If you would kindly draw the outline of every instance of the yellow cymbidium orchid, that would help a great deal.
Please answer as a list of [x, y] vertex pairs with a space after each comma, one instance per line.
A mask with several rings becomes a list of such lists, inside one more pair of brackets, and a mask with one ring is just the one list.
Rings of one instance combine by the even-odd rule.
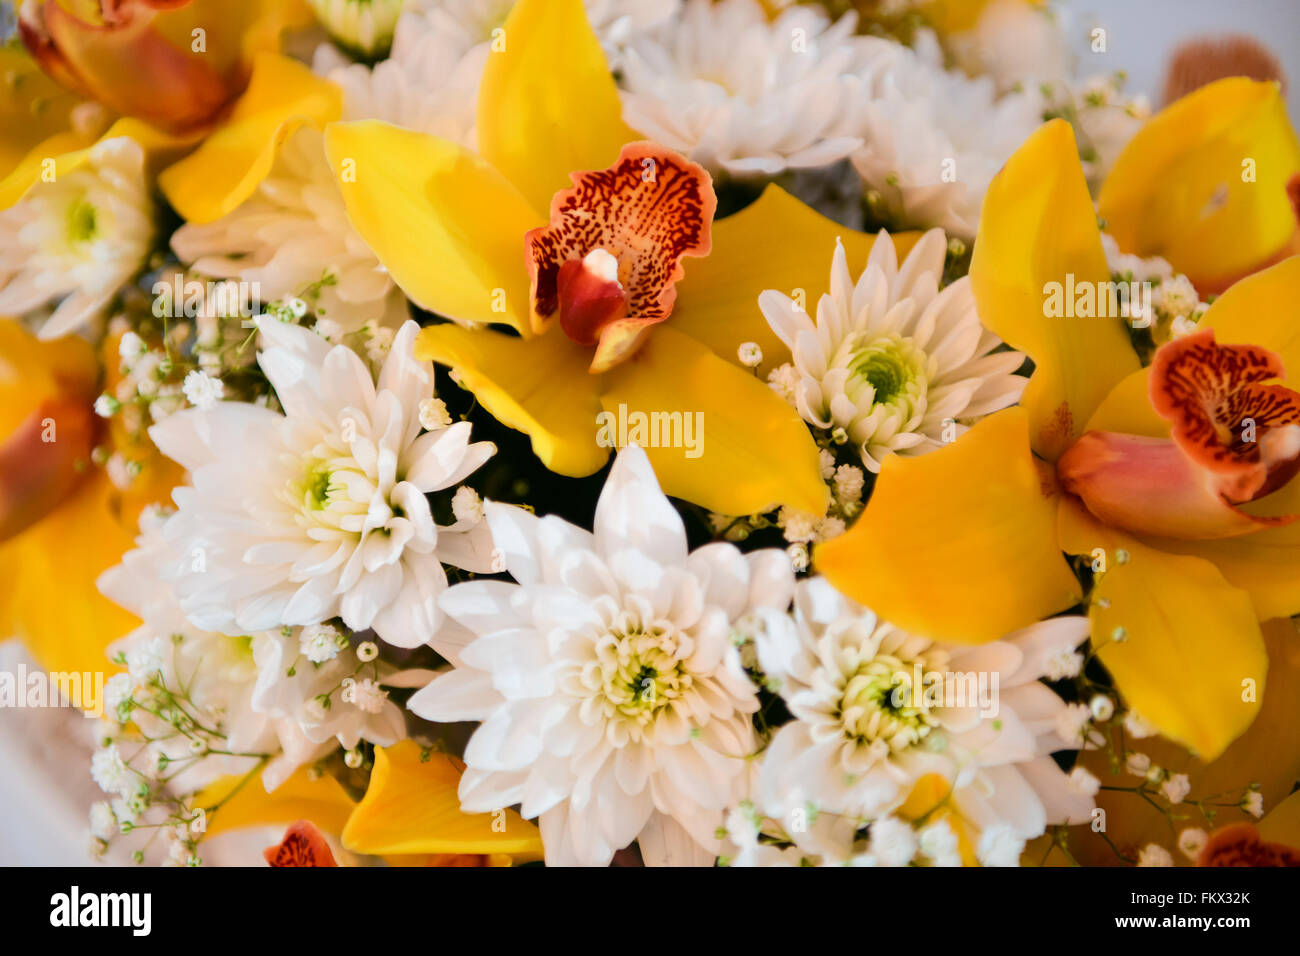
[[[542, 845], [538, 828], [507, 808], [496, 814], [468, 814], [461, 811], [457, 792], [464, 766], [445, 754], [435, 753], [423, 757], [419, 744], [407, 739], [389, 748], [377, 748], [368, 791], [350, 816], [342, 832], [342, 843], [350, 851], [388, 857], [392, 863], [423, 864], [431, 857], [476, 855], [491, 856], [508, 855], [518, 863], [542, 859]], [[444, 859], [435, 865], [448, 865]]]
[[1277, 83], [1232, 77], [1213, 82], [1179, 99], [1151, 118], [1125, 147], [1104, 182], [1098, 198], [1098, 210], [1122, 252], [1147, 257], [1162, 257], [1192, 280], [1203, 297], [1225, 290], [1233, 281], [1300, 251], [1296, 203], [1300, 198], [1300, 142], [1288, 119], [1285, 102]]
[[[90, 451], [101, 433], [91, 407], [98, 390], [99, 367], [91, 345], [74, 336], [42, 343], [16, 322], [0, 319], [0, 580], [0, 637], [20, 636], [43, 668], [61, 672], [101, 671], [107, 667], [106, 647], [138, 624], [137, 620], [97, 592], [96, 579], [132, 546], [132, 530], [142, 505], [164, 499], [181, 474], [152, 448], [118, 434], [109, 444], [144, 464], [140, 478], [128, 494], [115, 489], [102, 469], [90, 466]], [[116, 342], [111, 339], [104, 349], [116, 356]]]
[[[1076, 604], [1083, 594], [1062, 552], [1090, 556], [1098, 576], [1089, 612], [1098, 653], [1131, 705], [1166, 736], [1211, 761], [1250, 725], [1258, 710], [1269, 665], [1259, 621], [1300, 613], [1300, 526], [1292, 524], [1299, 394], [1260, 382], [1300, 366], [1300, 257], [1239, 282], [1210, 308], [1197, 335], [1164, 346], [1152, 368], [1142, 369], [1118, 318], [1048, 317], [1044, 302], [1052, 282], [1103, 291], [1109, 275], [1072, 132], [1064, 121], [1052, 121], [1032, 135], [995, 179], [986, 197], [970, 273], [981, 317], [991, 330], [1037, 363], [1021, 407], [994, 414], [949, 447], [922, 458], [888, 460], [864, 515], [847, 534], [818, 548], [815, 563], [839, 588], [903, 628], [936, 639], [979, 644]], [[1238, 441], [1246, 425], [1257, 426], [1258, 442]]]
[[376, 748], [369, 786], [360, 802], [353, 801], [338, 781], [326, 775], [314, 780], [303, 767], [270, 794], [254, 778], [233, 776], [217, 781], [195, 796], [193, 803], [207, 813], [206, 837], [250, 827], [306, 821], [335, 838], [351, 853], [379, 857], [392, 866], [505, 866], [543, 859], [539, 830], [509, 809], [500, 815], [461, 813], [457, 792], [463, 767], [444, 753], [424, 754], [420, 745], [407, 739], [389, 748]]
[[[783, 351], [756, 306], [763, 288], [796, 288], [804, 276], [825, 274], [824, 259], [839, 234], [856, 266], [864, 261], [872, 238], [834, 225], [774, 187], [737, 216], [711, 223], [714, 199], [707, 174], [682, 158], [643, 143], [623, 124], [614, 81], [579, 0], [521, 0], [504, 25], [504, 49], [488, 56], [478, 107], [479, 155], [450, 142], [371, 121], [332, 124], [325, 133], [329, 159], [340, 176], [349, 218], [406, 294], [421, 307], [460, 322], [509, 325], [517, 334], [454, 323], [425, 328], [416, 355], [450, 366], [493, 416], [530, 436], [534, 450], [549, 469], [568, 476], [587, 476], [604, 465], [610, 449], [598, 440], [601, 420], [702, 422], [702, 434], [685, 448], [650, 442], [647, 451], [666, 492], [727, 514], [751, 513], [779, 503], [822, 514], [828, 499], [813, 440], [795, 412], [735, 358], [738, 345], [756, 341], [770, 361]], [[694, 211], [671, 218], [655, 211], [660, 199]], [[670, 234], [667, 223], [692, 223], [690, 236]], [[806, 289], [811, 302], [824, 289]]]
[[284, 29], [309, 26], [313, 18], [302, 0], [82, 0], [36, 0], [25, 7], [18, 25], [24, 42], [46, 72], [66, 88], [103, 104], [114, 113], [135, 117], [173, 134], [208, 126], [244, 90], [256, 54], [278, 49]]
[[300, 125], [321, 128], [340, 117], [343, 92], [334, 84], [315, 75], [310, 68], [287, 57], [267, 51], [255, 59], [247, 88], [230, 112], [193, 153], [166, 169], [159, 177], [159, 187], [177, 212], [189, 222], [204, 223], [219, 219], [247, 200], [271, 171], [278, 148]]

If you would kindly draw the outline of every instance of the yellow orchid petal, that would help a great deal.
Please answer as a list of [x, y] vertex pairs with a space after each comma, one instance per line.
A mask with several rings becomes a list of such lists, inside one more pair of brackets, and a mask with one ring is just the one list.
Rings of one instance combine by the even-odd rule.
[[622, 145], [639, 137], [623, 123], [619, 95], [599, 42], [588, 24], [582, 0], [519, 0], [496, 39], [483, 74], [478, 102], [477, 133], [481, 155], [496, 167], [526, 196], [539, 218], [546, 219], [553, 194], [570, 186], [570, 172], [605, 169], [615, 163]]
[[[1281, 527], [1269, 528], [1239, 537], [1199, 541], [1190, 541], [1160, 538], [1147, 538], [1146, 543], [1163, 551], [1202, 558], [1215, 565], [1229, 584], [1246, 592], [1253, 602], [1256, 616], [1261, 620], [1300, 614], [1300, 523]], [[1276, 510], [1268, 505], [1284, 494], [1293, 497], [1295, 492], [1289, 485], [1287, 489], [1262, 500], [1266, 509], [1251, 508], [1251, 512]]]
[[68, 336], [50, 341], [42, 341], [16, 321], [0, 318], [0, 442], [12, 432], [39, 405], [52, 398], [94, 402], [99, 369], [94, 350], [84, 339]]
[[1079, 162], [1073, 132], [1064, 120], [1053, 120], [1030, 136], [994, 179], [985, 197], [969, 275], [983, 324], [1009, 344], [1029, 355], [1037, 365], [1021, 403], [1029, 410], [1032, 448], [1052, 461], [1083, 431], [1084, 424], [1114, 385], [1140, 367], [1121, 319], [1048, 315], [1049, 283], [1059, 283], [1062, 290], [1110, 281], [1091, 200]]
[[592, 350], [576, 345], [557, 329], [548, 334], [526, 339], [484, 329], [469, 330], [449, 323], [421, 329], [415, 348], [416, 358], [448, 365], [459, 374], [462, 383], [497, 420], [530, 436], [533, 450], [549, 470], [572, 477], [583, 477], [600, 469], [608, 458], [608, 450], [596, 444], [597, 417], [602, 409], [597, 394], [600, 379], [587, 372]]
[[525, 233], [538, 223], [535, 213], [509, 182], [479, 156], [448, 141], [374, 120], [333, 124], [325, 132], [326, 149], [333, 169], [354, 174], [342, 176], [340, 183], [349, 219], [405, 293], [421, 307], [455, 319], [526, 326], [529, 309], [528, 278], [525, 266]]
[[1300, 143], [1287, 118], [1286, 105], [1277, 84], [1232, 76], [1209, 84], [1174, 102], [1146, 123], [1121, 153], [1101, 189], [1097, 207], [1122, 251], [1135, 255], [1163, 257], [1205, 291], [1219, 290], [1234, 278], [1260, 266], [1283, 251], [1298, 227], [1287, 193], [1287, 182], [1300, 171]]
[[814, 564], [836, 587], [897, 626], [932, 639], [971, 644], [984, 643], [1071, 607], [1080, 600], [1081, 590], [1057, 544], [1056, 517], [1057, 496], [1051, 478], [1033, 458], [1028, 445], [1028, 416], [1023, 408], [1011, 408], [985, 418], [950, 446], [917, 458], [886, 457], [868, 507], [848, 532], [817, 547]]
[[507, 853], [519, 858], [535, 860], [542, 857], [542, 844], [538, 829], [507, 808], [499, 819], [496, 814], [468, 814], [461, 811], [457, 790], [462, 773], [450, 756], [435, 753], [422, 761], [420, 745], [408, 739], [388, 748], [377, 748], [369, 788], [343, 829], [342, 842], [349, 851], [371, 854], [474, 854]]
[[[1265, 808], [1278, 807], [1300, 775], [1300, 723], [1295, 720], [1295, 701], [1300, 698], [1300, 636], [1291, 620], [1277, 619], [1265, 623], [1262, 629], [1268, 661], [1268, 687], [1261, 690], [1259, 714], [1251, 725], [1215, 761], [1205, 763], [1177, 744], [1160, 737], [1127, 740], [1129, 750], [1148, 754], [1152, 763], [1173, 774], [1188, 774], [1192, 799], [1215, 798], [1210, 802], [1221, 803], [1240, 794], [1251, 782], [1259, 782]], [[1098, 806], [1106, 813], [1104, 838], [1086, 826], [1071, 830], [1071, 852], [1083, 865], [1114, 865], [1119, 862], [1110, 844], [1134, 858], [1151, 841], [1172, 850], [1175, 835], [1165, 814], [1131, 792], [1103, 790], [1097, 794]], [[1104, 786], [1131, 787], [1136, 780], [1117, 767], [1113, 767], [1107, 750], [1081, 751], [1079, 762], [1099, 778]], [[1254, 821], [1244, 810], [1217, 806], [1213, 824], [1198, 816], [1184, 824], [1210, 830], [1218, 826]]]
[[665, 493], [728, 515], [749, 514], [780, 504], [821, 516], [829, 503], [829, 490], [820, 476], [818, 450], [806, 425], [792, 408], [751, 373], [722, 360], [703, 345], [669, 326], [655, 329], [639, 352], [609, 373], [600, 399], [606, 413], [602, 418], [602, 439], [610, 444], [640, 443], [645, 449]]
[[248, 199], [271, 170], [278, 147], [297, 127], [307, 123], [320, 128], [340, 117], [343, 95], [336, 85], [315, 75], [308, 67], [285, 56], [265, 52], [256, 58], [248, 88], [237, 102], [229, 117], [190, 155], [166, 169], [158, 178], [162, 191], [180, 215], [190, 222], [207, 223], [223, 217]]
[[65, 672], [103, 671], [109, 668], [106, 647], [139, 625], [135, 618], [98, 593], [96, 582], [101, 573], [118, 562], [132, 544], [132, 537], [115, 518], [116, 492], [101, 469], [96, 469], [75, 487], [60, 505], [35, 524], [0, 545], [0, 567], [5, 583], [0, 601], [0, 623], [6, 624], [5, 633], [19, 636], [38, 663], [47, 670]]
[[1098, 654], [1128, 702], [1162, 734], [1210, 761], [1217, 757], [1256, 719], [1269, 662], [1250, 595], [1229, 583], [1214, 565], [1200, 558], [1159, 551], [1120, 531], [1102, 526], [1071, 500], [1061, 506], [1063, 546], [1071, 553], [1091, 554], [1100, 547], [1107, 554], [1107, 569], [1094, 588], [1090, 616], [1093, 639], [1101, 644]]
[[[843, 242], [851, 273], [856, 278], [864, 266], [877, 235], [851, 230], [821, 215], [776, 185], [769, 185], [757, 201], [734, 215], [713, 222], [713, 245], [709, 256], [691, 263], [685, 278], [678, 282], [679, 297], [670, 324], [707, 346], [723, 359], [739, 364], [737, 348], [745, 342], [757, 342], [764, 356], [760, 374], [790, 359], [789, 351], [770, 328], [757, 304], [760, 293], [771, 288], [793, 297], [801, 296], [806, 309], [814, 314], [819, 297], [829, 291], [830, 268], [837, 238]], [[901, 262], [921, 234], [907, 231], [891, 237]], [[763, 269], [754, 269], [755, 262], [763, 262]]]
[[0, 87], [5, 92], [0, 98], [0, 177], [7, 177], [22, 160], [47, 139], [70, 129], [72, 112], [82, 100], [48, 77], [21, 47], [0, 47]]
[[292, 823], [303, 819], [311, 821], [322, 831], [337, 835], [342, 832], [355, 806], [340, 783], [326, 774], [313, 781], [304, 766], [270, 794], [266, 791], [257, 777], [228, 776], [210, 785], [194, 797], [194, 804], [209, 813], [205, 835], [210, 837], [222, 832], [248, 827]]
[[1168, 438], [1171, 431], [1171, 423], [1156, 412], [1150, 400], [1150, 368], [1143, 368], [1125, 377], [1110, 392], [1087, 421], [1086, 431], [1106, 431], [1157, 438]]
[[42, 181], [54, 181], [71, 173], [84, 164], [90, 157], [92, 147], [97, 142], [120, 137], [132, 138], [145, 152], [147, 173], [152, 176], [161, 168], [174, 160], [202, 138], [202, 133], [176, 134], [165, 133], [137, 119], [126, 117], [116, 120], [96, 141], [71, 130], [56, 134], [40, 143], [18, 162], [0, 182], [0, 210], [11, 206]]

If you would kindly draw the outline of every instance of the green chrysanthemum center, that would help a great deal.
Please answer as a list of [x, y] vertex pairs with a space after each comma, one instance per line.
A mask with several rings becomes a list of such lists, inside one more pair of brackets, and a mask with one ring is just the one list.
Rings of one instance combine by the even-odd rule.
[[98, 217], [96, 207], [84, 199], [78, 199], [69, 205], [67, 215], [67, 233], [69, 241], [75, 243], [81, 243], [89, 241], [95, 238], [97, 234], [97, 221]]
[[683, 695], [692, 686], [692, 677], [682, 666], [677, 654], [677, 640], [671, 628], [657, 625], [644, 626], [629, 621], [610, 631], [597, 643], [595, 659], [588, 665], [584, 683], [596, 685], [611, 711], [645, 725], [663, 708]]
[[897, 404], [912, 402], [925, 393], [927, 385], [927, 357], [910, 339], [896, 334], [887, 334], [849, 343], [845, 364], [851, 374], [847, 388], [855, 402], [862, 388], [869, 387], [874, 391], [873, 404]]
[[846, 737], [866, 745], [881, 741], [895, 752], [901, 752], [924, 740], [939, 723], [923, 690], [926, 684], [942, 674], [927, 669], [921, 661], [905, 661], [892, 655], [880, 654], [861, 664], [845, 683], [840, 702], [839, 715]]
[[318, 464], [309, 468], [302, 484], [303, 502], [305, 507], [315, 511], [323, 509], [329, 504], [331, 477], [331, 471], [323, 464]]

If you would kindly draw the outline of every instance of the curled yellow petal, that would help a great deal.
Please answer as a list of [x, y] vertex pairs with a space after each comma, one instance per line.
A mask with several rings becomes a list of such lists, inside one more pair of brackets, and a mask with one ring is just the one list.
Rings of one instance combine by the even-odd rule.
[[614, 163], [623, 144], [638, 138], [623, 122], [619, 94], [600, 45], [587, 20], [582, 0], [519, 0], [496, 36], [484, 71], [478, 100], [477, 131], [480, 153], [509, 179], [528, 200], [539, 217], [545, 219], [553, 194], [569, 186], [571, 171], [606, 169]]
[[349, 219], [405, 293], [420, 306], [451, 318], [525, 327], [528, 313], [528, 277], [525, 267], [524, 234], [538, 222], [535, 213], [516, 189], [482, 158], [448, 141], [373, 120], [333, 124], [326, 131], [326, 148], [332, 168], [338, 172]]
[[336, 85], [315, 75], [308, 67], [280, 54], [264, 53], [255, 59], [250, 83], [227, 119], [190, 155], [166, 169], [159, 178], [160, 187], [177, 212], [189, 222], [206, 223], [223, 217], [249, 198], [272, 168], [278, 146], [297, 128], [305, 123], [320, 127], [339, 118], [342, 106], [342, 93]]
[[1202, 558], [1159, 551], [1122, 532], [1102, 526], [1071, 501], [1062, 506], [1063, 545], [1072, 553], [1095, 554], [1098, 548], [1106, 553], [1106, 569], [1094, 588], [1090, 616], [1093, 638], [1100, 646], [1098, 653], [1126, 700], [1161, 733], [1208, 761], [1216, 758], [1255, 720], [1270, 664], [1250, 595], [1229, 583], [1215, 566]]
[[700, 343], [668, 326], [656, 328], [638, 353], [606, 375], [600, 400], [604, 410], [600, 423], [602, 445], [637, 443], [644, 447], [664, 491], [722, 514], [740, 515], [763, 511], [777, 504], [820, 515], [825, 514], [829, 492], [820, 475], [817, 447], [808, 429], [794, 410], [753, 374], [719, 358]]
[[542, 857], [542, 844], [537, 828], [506, 808], [498, 814], [463, 814], [457, 792], [462, 771], [448, 755], [435, 753], [422, 760], [420, 746], [408, 739], [388, 748], [377, 748], [369, 788], [342, 831], [343, 846], [354, 852], [378, 855], [435, 854], [509, 854], [521, 860], [536, 860]]
[[1194, 281], [1203, 293], [1223, 289], [1232, 279], [1259, 268], [1284, 251], [1298, 226], [1287, 192], [1288, 181], [1300, 171], [1300, 143], [1287, 117], [1286, 105], [1277, 84], [1232, 76], [1209, 84], [1172, 103], [1143, 126], [1121, 153], [1101, 189], [1097, 208], [1123, 252], [1164, 258]]
[[1082, 592], [1057, 544], [1056, 513], [1058, 498], [1050, 477], [1030, 454], [1026, 410], [1014, 407], [985, 418], [949, 447], [917, 458], [887, 457], [866, 510], [846, 534], [820, 545], [814, 553], [815, 566], [839, 589], [891, 622], [917, 635], [959, 643], [985, 643], [1077, 604]]
[[558, 331], [526, 339], [488, 330], [469, 330], [450, 323], [423, 328], [416, 342], [415, 357], [450, 366], [479, 401], [497, 420], [530, 436], [534, 451], [550, 471], [579, 478], [597, 471], [608, 458], [608, 450], [596, 445], [596, 419], [601, 409], [597, 393], [598, 379], [587, 372], [591, 351], [573, 343]]
[[1093, 298], [1110, 278], [1092, 204], [1078, 159], [1073, 131], [1063, 120], [1053, 120], [1030, 136], [994, 179], [986, 193], [969, 275], [982, 322], [1004, 341], [1029, 355], [1037, 365], [1021, 402], [1029, 412], [1031, 444], [1037, 453], [1053, 461], [1083, 430], [1086, 421], [1115, 384], [1140, 367], [1121, 319], [1049, 314], [1049, 297], [1059, 290], [1092, 288]]
[[102, 672], [109, 667], [106, 648], [138, 625], [137, 619], [99, 594], [95, 581], [106, 569], [118, 563], [133, 539], [116, 518], [117, 494], [101, 469], [92, 469], [56, 508], [35, 524], [0, 545], [0, 574], [5, 582], [0, 591], [0, 624], [6, 634], [17, 634], [40, 665], [51, 672]]
[[247, 827], [290, 823], [300, 820], [309, 820], [321, 830], [336, 835], [342, 832], [355, 806], [340, 783], [332, 777], [324, 775], [314, 780], [309, 776], [307, 768], [302, 767], [274, 791], [268, 794], [257, 777], [247, 779], [237, 776], [226, 777], [208, 786], [195, 797], [194, 805], [210, 813], [205, 832], [206, 836]]

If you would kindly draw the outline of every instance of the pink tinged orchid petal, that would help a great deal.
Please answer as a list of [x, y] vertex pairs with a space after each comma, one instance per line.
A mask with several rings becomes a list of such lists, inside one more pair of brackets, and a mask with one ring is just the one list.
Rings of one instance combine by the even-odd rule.
[[1300, 394], [1278, 384], [1264, 384], [1285, 374], [1279, 356], [1255, 345], [1218, 345], [1210, 328], [1163, 345], [1154, 358], [1150, 376], [1150, 397], [1154, 410], [1173, 425], [1168, 439], [1098, 431], [1085, 433], [1058, 461], [1058, 474], [1065, 490], [1079, 497], [1092, 514], [1110, 527], [1185, 541], [1228, 538], [1291, 523], [1297, 515], [1255, 517], [1236, 507], [1280, 488], [1300, 470]]

